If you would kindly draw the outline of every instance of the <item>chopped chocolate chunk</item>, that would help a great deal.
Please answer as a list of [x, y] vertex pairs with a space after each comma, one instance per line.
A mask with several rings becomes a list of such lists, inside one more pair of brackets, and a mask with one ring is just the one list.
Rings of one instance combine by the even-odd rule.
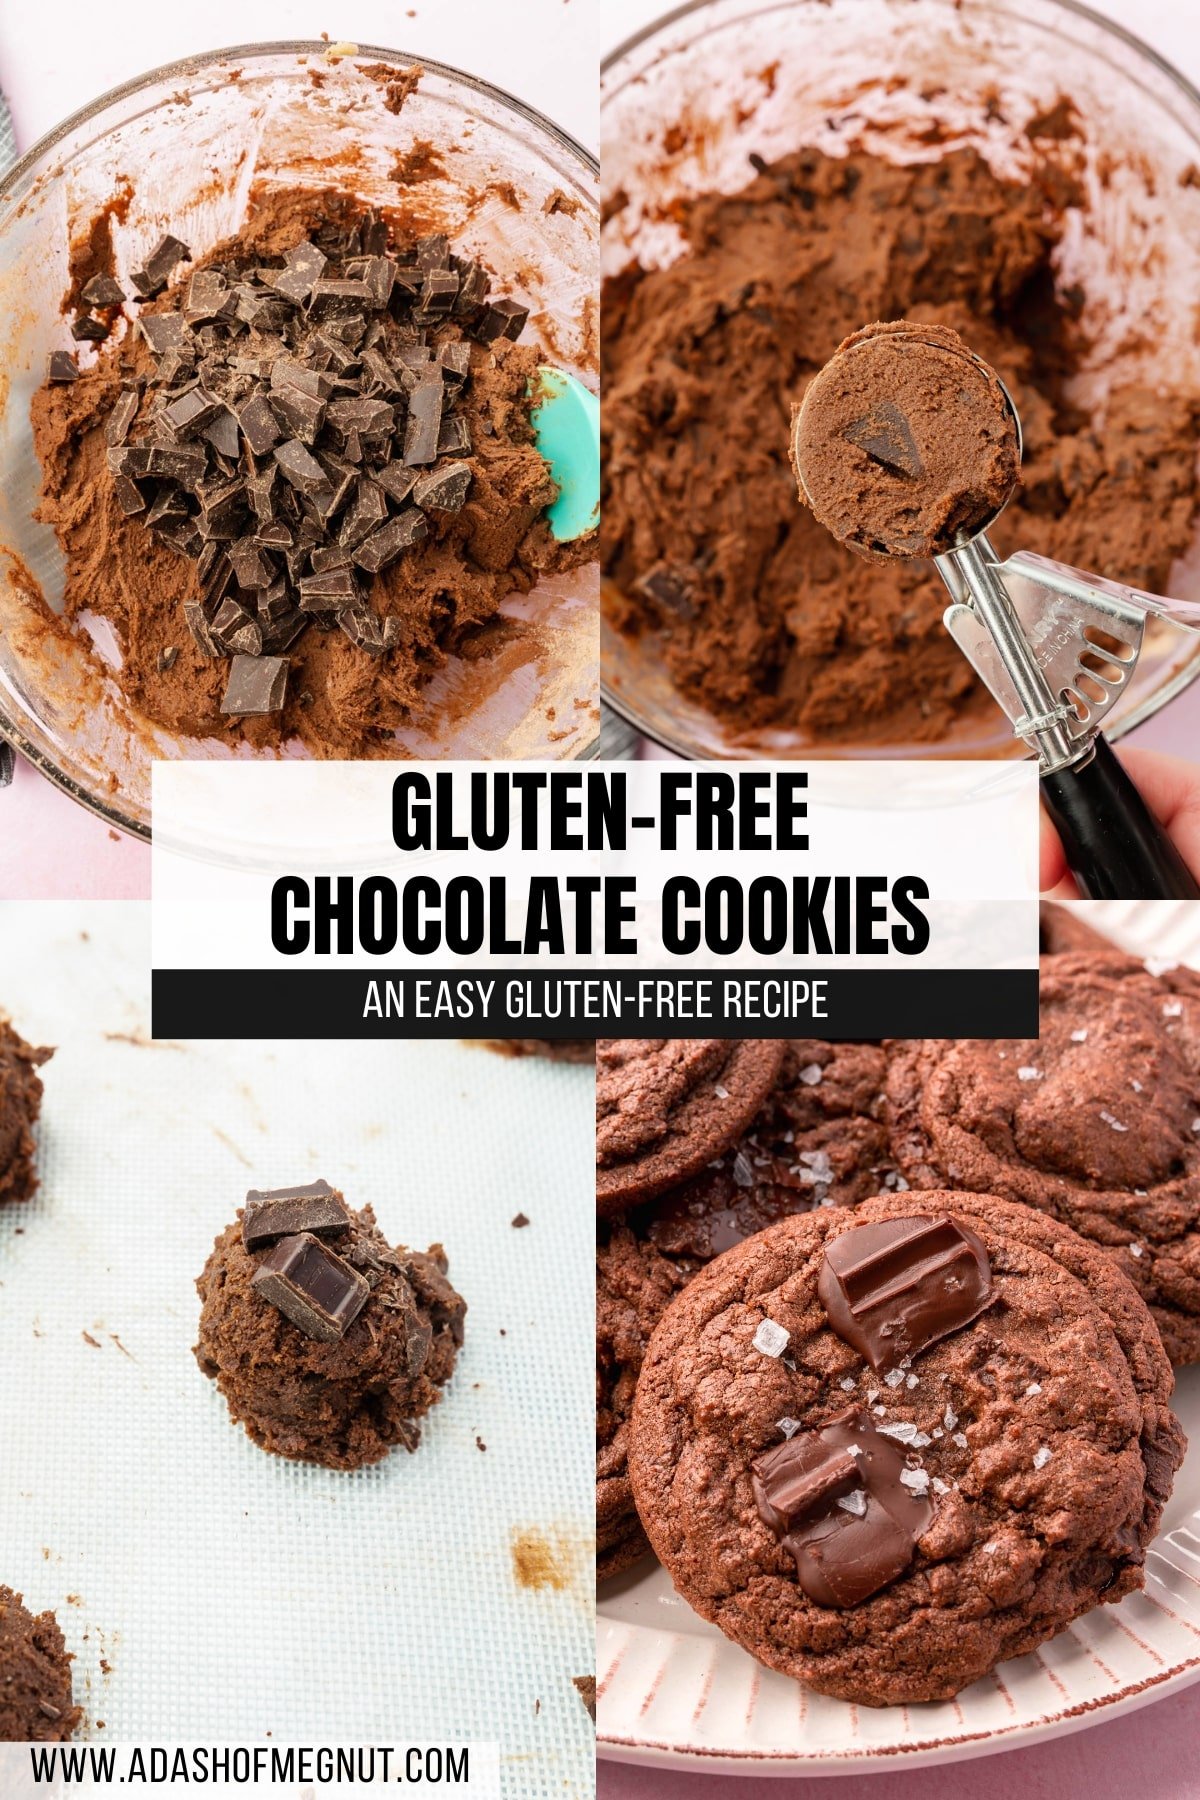
[[844, 436], [874, 460], [897, 473], [915, 479], [923, 474], [923, 467], [908, 419], [894, 402], [884, 399], [875, 403], [870, 412], [845, 428]]
[[432, 463], [436, 456], [442, 416], [443, 386], [440, 369], [434, 366], [429, 373], [425, 373], [410, 393], [408, 414], [406, 418], [403, 459], [410, 466]]
[[80, 292], [80, 299], [87, 307], [104, 308], [122, 304], [126, 297], [124, 291], [113, 277], [106, 273], [98, 273], [87, 282]]
[[503, 338], [516, 341], [528, 319], [528, 309], [509, 299], [502, 299], [486, 306], [472, 327], [473, 334], [483, 343], [488, 344]]
[[233, 657], [226, 689], [221, 704], [222, 713], [231, 716], [265, 716], [282, 710], [285, 695], [288, 667], [286, 658], [279, 656], [257, 656], [240, 654]]
[[308, 299], [316, 282], [320, 279], [329, 261], [321, 250], [307, 239], [287, 250], [284, 257], [285, 269], [271, 272], [271, 284], [275, 291], [298, 305]]
[[134, 481], [126, 475], [118, 474], [113, 477], [113, 487], [115, 498], [123, 513], [130, 517], [146, 510], [146, 499]]
[[265, 1254], [252, 1280], [251, 1288], [307, 1336], [321, 1342], [339, 1342], [370, 1297], [368, 1281], [342, 1258], [325, 1247], [310, 1231], [281, 1239]]
[[161, 648], [157, 657], [157, 668], [160, 673], [168, 672], [174, 666], [179, 654], [178, 646], [169, 646]]
[[982, 1314], [994, 1298], [988, 1258], [982, 1241], [966, 1226], [944, 1215], [933, 1218], [919, 1216], [864, 1225], [841, 1234], [826, 1244], [818, 1285], [819, 1296], [835, 1333], [860, 1352], [877, 1372], [893, 1369]]
[[361, 568], [374, 575], [386, 567], [405, 551], [427, 537], [428, 526], [422, 513], [415, 507], [410, 507], [388, 522], [354, 550], [352, 559]]
[[50, 382], [61, 383], [73, 382], [78, 379], [79, 371], [78, 366], [72, 353], [61, 350], [50, 352], [47, 361], [47, 378]]
[[236, 307], [236, 296], [231, 294], [222, 275], [214, 269], [201, 269], [190, 276], [182, 311], [189, 324], [199, 324], [227, 315], [229, 310]]
[[131, 272], [130, 280], [137, 294], [143, 299], [152, 297], [164, 288], [178, 262], [190, 259], [190, 252], [187, 246], [171, 234], [167, 234], [160, 241], [146, 261], [142, 268]]
[[231, 464], [236, 463], [240, 450], [239, 426], [236, 417], [226, 408], [222, 408], [202, 434], [218, 453]]
[[441, 346], [438, 357], [443, 373], [444, 379], [448, 387], [458, 388], [462, 386], [470, 372], [470, 349], [468, 343], [461, 341], [454, 341]]
[[443, 417], [438, 437], [437, 452], [438, 456], [464, 457], [470, 455], [472, 447], [469, 428], [465, 419], [455, 416]]
[[331, 487], [327, 473], [301, 442], [290, 440], [274, 450], [274, 458], [285, 478], [300, 494], [315, 497], [329, 491]]
[[458, 292], [459, 282], [457, 274], [450, 270], [430, 269], [424, 275], [419, 297], [418, 317], [448, 317]]
[[104, 428], [105, 442], [111, 446], [123, 444], [139, 409], [140, 397], [136, 389], [126, 388], [109, 415]]
[[336, 622], [351, 642], [374, 657], [382, 655], [386, 647], [382, 623], [372, 611], [359, 607], [351, 607], [338, 613]]
[[343, 518], [338, 537], [339, 547], [353, 549], [386, 520], [388, 513], [386, 497], [380, 487], [370, 480], [359, 478], [356, 484], [354, 498]]
[[142, 315], [138, 321], [138, 329], [156, 354], [161, 355], [173, 350], [179, 350], [188, 340], [189, 328], [181, 313], [176, 312]]
[[463, 462], [450, 462], [437, 467], [419, 479], [413, 489], [413, 502], [420, 508], [451, 512], [461, 510], [471, 482], [471, 472]]
[[246, 1248], [253, 1252], [278, 1239], [306, 1232], [318, 1237], [333, 1236], [348, 1232], [350, 1221], [345, 1204], [324, 1180], [264, 1191], [251, 1189], [247, 1192], [242, 1224], [242, 1239]]
[[303, 612], [333, 612], [361, 602], [362, 593], [350, 567], [340, 567], [302, 577], [299, 583], [300, 607]]
[[183, 439], [199, 435], [221, 409], [220, 403], [205, 392], [199, 385], [187, 390], [165, 408], [161, 414], [177, 437]]
[[85, 341], [102, 342], [109, 336], [109, 326], [102, 321], [86, 315], [79, 315], [71, 323], [71, 335], [77, 341]]
[[214, 658], [220, 656], [221, 650], [210, 630], [203, 606], [198, 602], [190, 601], [185, 603], [183, 608], [185, 620], [197, 646], [204, 655]]
[[415, 470], [409, 468], [398, 462], [393, 461], [374, 471], [374, 479], [395, 502], [402, 503], [412, 493], [417, 477]]

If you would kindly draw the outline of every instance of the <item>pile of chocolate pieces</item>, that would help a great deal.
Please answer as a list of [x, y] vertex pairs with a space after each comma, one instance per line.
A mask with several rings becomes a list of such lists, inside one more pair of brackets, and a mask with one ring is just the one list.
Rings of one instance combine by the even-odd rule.
[[[400, 620], [379, 617], [368, 604], [368, 580], [428, 536], [428, 515], [456, 513], [468, 497], [472, 444], [462, 405], [471, 374], [471, 338], [482, 347], [519, 336], [529, 311], [508, 299], [488, 301], [488, 277], [481, 265], [452, 254], [446, 236], [427, 237], [393, 255], [386, 223], [369, 213], [353, 230], [324, 226], [267, 266], [208, 265], [191, 273], [178, 310], [143, 313], [137, 324], [156, 358], [146, 407], [140, 385], [126, 387], [105, 424], [108, 458], [119, 504], [165, 542], [197, 562], [201, 597], [184, 605], [187, 626], [206, 657], [233, 657], [221, 710], [232, 717], [277, 714], [285, 702], [289, 649], [309, 625], [342, 632], [374, 657], [402, 643]], [[155, 297], [190, 253], [182, 241], [168, 235], [131, 279], [141, 301]], [[100, 276], [82, 294], [93, 309], [114, 308], [126, 298], [111, 277]], [[111, 322], [101, 317], [83, 336], [105, 336]]]

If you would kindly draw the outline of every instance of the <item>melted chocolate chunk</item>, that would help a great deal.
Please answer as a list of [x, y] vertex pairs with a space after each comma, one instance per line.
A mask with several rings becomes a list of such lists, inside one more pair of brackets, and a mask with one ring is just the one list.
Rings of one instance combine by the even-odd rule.
[[987, 1250], [976, 1234], [954, 1219], [917, 1217], [867, 1224], [844, 1232], [826, 1245], [817, 1290], [835, 1333], [865, 1357], [875, 1371], [892, 1370], [979, 1316], [994, 1300]]
[[932, 1522], [933, 1508], [920, 1483], [908, 1487], [901, 1479], [906, 1470], [905, 1452], [899, 1445], [876, 1431], [865, 1409], [853, 1407], [819, 1430], [799, 1433], [756, 1459], [752, 1466], [752, 1485], [760, 1517], [795, 1560], [798, 1580], [808, 1596], [822, 1606], [841, 1609], [857, 1605], [897, 1579], [910, 1568], [918, 1541]]

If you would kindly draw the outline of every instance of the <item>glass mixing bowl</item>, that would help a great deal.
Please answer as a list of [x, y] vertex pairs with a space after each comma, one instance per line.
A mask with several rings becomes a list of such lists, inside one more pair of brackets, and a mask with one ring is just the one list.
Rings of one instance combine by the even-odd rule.
[[[1200, 395], [1200, 351], [1193, 322], [1200, 283], [1200, 190], [1179, 178], [1200, 163], [1200, 95], [1146, 46], [1070, 0], [696, 0], [629, 39], [606, 60], [602, 76], [602, 168], [608, 214], [601, 240], [602, 272], [614, 275], [635, 259], [649, 267], [669, 265], [684, 249], [671, 204], [694, 193], [739, 191], [750, 179], [749, 151], [770, 160], [807, 145], [838, 156], [853, 142], [900, 163], [930, 160], [961, 144], [973, 144], [1003, 174], [1016, 175], [1028, 164], [1029, 144], [1002, 119], [1025, 120], [1068, 93], [1083, 116], [1086, 208], [1073, 214], [1055, 269], [1060, 284], [1082, 283], [1093, 353], [1076, 397], [1100, 406], [1113, 379], [1139, 377], [1162, 388]], [[601, 665], [605, 697], [632, 725], [680, 755], [700, 757], [998, 757], [1024, 754], [998, 709], [963, 720], [953, 735], [936, 743], [823, 744], [790, 730], [738, 733], [674, 687], [654, 635], [625, 636], [602, 621]], [[1200, 637], [1159, 625], [1149, 631], [1136, 675], [1105, 728], [1113, 738], [1144, 721], [1200, 674]], [[1172, 573], [1172, 593], [1200, 599], [1200, 530], [1190, 552]], [[1001, 519], [992, 537], [1002, 555], [1016, 549]]]
[[[174, 737], [132, 711], [112, 676], [117, 647], [98, 631], [93, 644], [50, 627], [28, 598], [35, 587], [54, 610], [61, 604], [63, 562], [53, 531], [33, 519], [41, 476], [32, 447], [29, 407], [50, 349], [71, 346], [60, 304], [67, 287], [69, 242], [125, 187], [131, 198], [113, 227], [118, 280], [170, 229], [201, 255], [241, 225], [252, 186], [339, 187], [377, 206], [402, 205], [419, 230], [448, 232], [456, 248], [485, 261], [531, 310], [523, 340], [594, 386], [597, 363], [598, 168], [586, 151], [530, 107], [470, 75], [425, 60], [422, 81], [398, 114], [385, 110], [383, 89], [360, 65], [412, 66], [402, 53], [362, 45], [352, 57], [327, 58], [324, 43], [286, 42], [221, 50], [161, 68], [104, 96], [41, 140], [0, 185], [0, 734], [68, 793], [110, 822], [149, 837], [151, 759], [234, 755], [222, 742]], [[572, 757], [587, 754], [598, 725], [598, 581], [594, 566], [545, 580], [501, 607], [516, 627], [492, 656], [450, 662], [426, 688], [422, 711], [396, 739], [395, 755], [437, 758]], [[429, 146], [446, 173], [399, 190], [388, 173], [416, 141]], [[556, 191], [567, 199], [545, 212]]]

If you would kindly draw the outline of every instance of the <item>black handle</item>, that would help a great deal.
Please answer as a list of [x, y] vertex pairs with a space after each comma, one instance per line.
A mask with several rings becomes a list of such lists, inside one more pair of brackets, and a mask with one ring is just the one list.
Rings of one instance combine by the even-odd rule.
[[1200, 886], [1103, 736], [1096, 736], [1095, 755], [1086, 763], [1041, 776], [1042, 802], [1059, 835], [1069, 867], [1083, 898], [1113, 899], [1200, 899]]

